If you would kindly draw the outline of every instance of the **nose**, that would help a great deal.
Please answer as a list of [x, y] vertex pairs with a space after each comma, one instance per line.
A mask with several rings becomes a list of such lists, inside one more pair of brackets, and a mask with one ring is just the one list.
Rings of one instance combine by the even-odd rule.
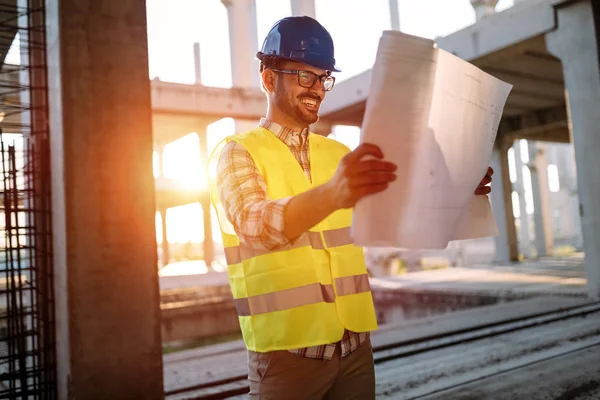
[[324, 87], [324, 80], [320, 79], [316, 79], [314, 84], [312, 88], [311, 87], [311, 91], [317, 92], [321, 98], [323, 98], [326, 92], [325, 88]]

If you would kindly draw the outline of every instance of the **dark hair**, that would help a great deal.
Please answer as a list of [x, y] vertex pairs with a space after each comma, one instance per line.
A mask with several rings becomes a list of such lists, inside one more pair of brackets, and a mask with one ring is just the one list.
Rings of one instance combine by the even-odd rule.
[[274, 56], [264, 56], [261, 60], [259, 68], [259, 72], [262, 73], [265, 69], [272, 68], [278, 69], [281, 68], [281, 65], [283, 61], [280, 57]]

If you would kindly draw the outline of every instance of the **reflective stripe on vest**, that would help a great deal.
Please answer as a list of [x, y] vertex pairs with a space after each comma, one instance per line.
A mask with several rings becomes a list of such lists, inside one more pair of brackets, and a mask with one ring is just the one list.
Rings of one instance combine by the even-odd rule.
[[[228, 265], [237, 264], [249, 259], [281, 250], [270, 251], [253, 249], [241, 243], [237, 246], [229, 247], [224, 248], [226, 260]], [[351, 236], [351, 231], [349, 227], [324, 231], [323, 234], [327, 248], [353, 244], [353, 240]], [[285, 251], [311, 245], [312, 249], [321, 250], [325, 249], [319, 232], [314, 232], [310, 231], [303, 234], [295, 241], [291, 247], [286, 247]]]
[[[242, 298], [234, 299], [237, 311], [239, 316], [247, 316], [279, 311], [322, 302], [331, 303], [335, 302], [335, 297], [333, 287], [329, 284], [325, 285], [318, 283], [303, 286], [260, 295]], [[356, 294], [370, 291], [369, 279], [367, 274], [336, 278], [335, 283], [338, 296], [342, 296]]]

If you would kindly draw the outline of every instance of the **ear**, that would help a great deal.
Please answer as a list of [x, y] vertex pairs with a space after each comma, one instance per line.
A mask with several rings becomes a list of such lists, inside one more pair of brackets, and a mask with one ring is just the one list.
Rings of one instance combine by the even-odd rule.
[[271, 93], [275, 91], [275, 84], [276, 74], [271, 70], [267, 68], [265, 68], [261, 74], [262, 82], [263, 85], [267, 93]]

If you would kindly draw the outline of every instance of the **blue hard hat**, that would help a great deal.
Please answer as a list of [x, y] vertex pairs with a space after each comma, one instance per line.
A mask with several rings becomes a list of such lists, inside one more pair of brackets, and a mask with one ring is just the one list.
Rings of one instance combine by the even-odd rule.
[[262, 49], [257, 54], [257, 58], [260, 60], [267, 56], [274, 56], [283, 59], [305, 63], [314, 67], [337, 72], [342, 72], [335, 67], [334, 47], [332, 38], [328, 31], [316, 20], [307, 16], [299, 16], [297, 17], [286, 17], [276, 22], [267, 35], [263, 43]]

